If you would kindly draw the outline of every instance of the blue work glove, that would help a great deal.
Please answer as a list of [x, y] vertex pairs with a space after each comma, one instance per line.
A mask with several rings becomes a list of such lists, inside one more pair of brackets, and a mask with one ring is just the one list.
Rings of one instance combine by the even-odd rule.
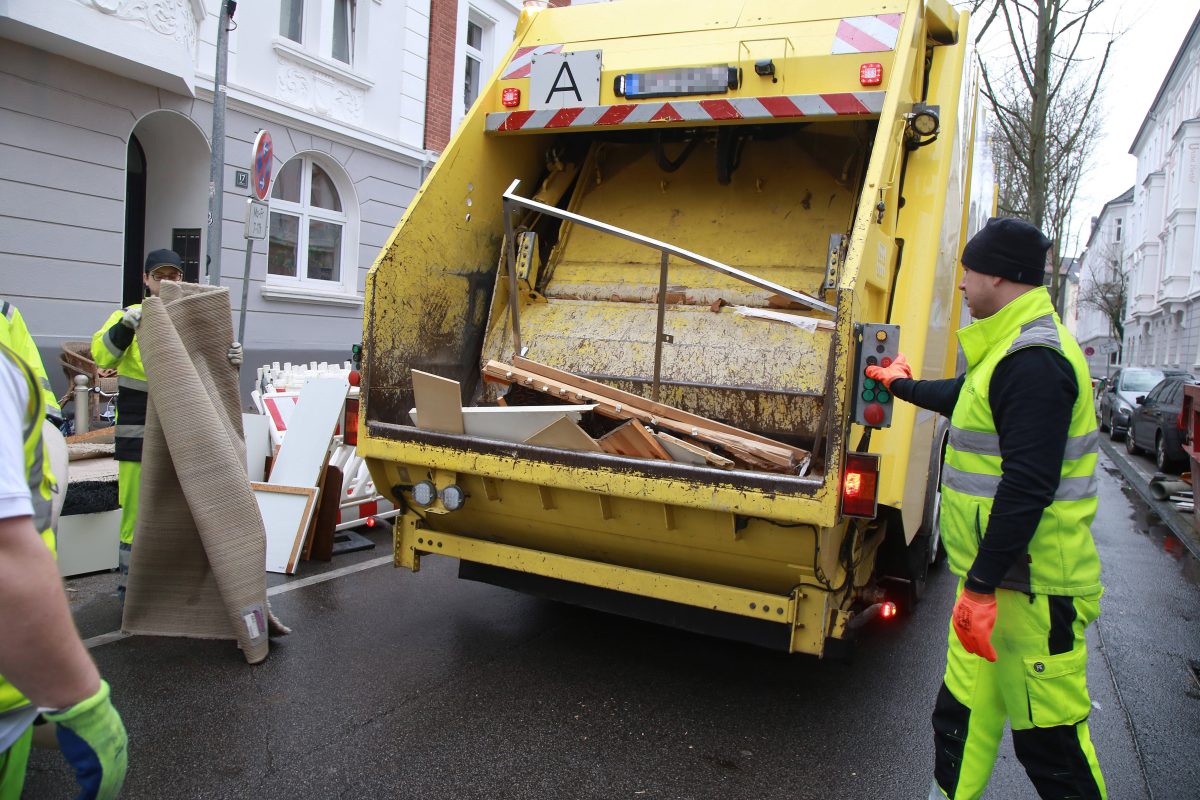
[[123, 785], [127, 769], [127, 734], [121, 719], [110, 699], [110, 686], [102, 679], [100, 688], [93, 696], [64, 710], [42, 713], [45, 719], [56, 724], [56, 734], [60, 749], [72, 767], [81, 790], [77, 800], [113, 800], [117, 798]]

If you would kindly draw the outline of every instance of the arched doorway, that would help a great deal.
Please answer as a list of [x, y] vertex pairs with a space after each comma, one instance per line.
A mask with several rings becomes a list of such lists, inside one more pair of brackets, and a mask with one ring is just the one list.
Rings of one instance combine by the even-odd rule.
[[123, 304], [140, 302], [142, 295], [142, 271], [146, 253], [159, 248], [172, 248], [184, 258], [185, 280], [196, 281], [201, 277], [208, 204], [210, 149], [205, 136], [191, 119], [174, 111], [159, 110], [146, 115], [134, 127], [128, 143], [123, 284]]

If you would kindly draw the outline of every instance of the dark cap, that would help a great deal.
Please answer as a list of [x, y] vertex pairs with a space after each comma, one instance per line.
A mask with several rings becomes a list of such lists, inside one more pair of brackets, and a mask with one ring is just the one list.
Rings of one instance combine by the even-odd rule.
[[161, 267], [171, 267], [183, 272], [182, 261], [179, 255], [172, 250], [168, 249], [160, 249], [149, 253], [146, 259], [144, 267], [144, 273], [149, 274], [154, 270]]
[[1038, 285], [1043, 284], [1046, 265], [1046, 255], [1051, 243], [1038, 228], [1020, 218], [989, 218], [985, 226], [969, 240], [964, 249], [961, 260], [963, 265], [972, 271], [1005, 278], [1018, 283]]

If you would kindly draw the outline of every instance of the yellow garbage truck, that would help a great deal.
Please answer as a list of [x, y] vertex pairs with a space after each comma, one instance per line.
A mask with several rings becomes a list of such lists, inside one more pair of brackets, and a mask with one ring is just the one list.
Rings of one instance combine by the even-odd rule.
[[[960, 248], [994, 203], [985, 131], [972, 66], [967, 16], [945, 0], [621, 0], [521, 13], [513, 45], [399, 222], [367, 276], [358, 446], [380, 490], [402, 510], [394, 527], [395, 565], [416, 572], [427, 555], [458, 558], [461, 576], [613, 612], [794, 652], [825, 655], [866, 621], [916, 601], [937, 550], [938, 483], [946, 421], [893, 400], [863, 372], [904, 350], [918, 377], [939, 378], [956, 372], [955, 329], [966, 320], [957, 286]], [[571, 386], [607, 392], [604, 411], [635, 414], [651, 438], [686, 434], [692, 422], [751, 442], [742, 462], [693, 445], [691, 460], [644, 458], [598, 447], [560, 447], [477, 430], [435, 430], [414, 421], [414, 372], [457, 381], [464, 410], [511, 407], [531, 365]], [[755, 462], [755, 445], [796, 460]], [[553, 394], [552, 379], [539, 377], [531, 388]], [[566, 401], [600, 396], [559, 388]]]

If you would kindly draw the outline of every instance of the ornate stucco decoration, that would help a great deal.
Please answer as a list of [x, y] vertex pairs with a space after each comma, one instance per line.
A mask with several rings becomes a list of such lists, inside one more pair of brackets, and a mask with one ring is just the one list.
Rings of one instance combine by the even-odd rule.
[[73, 0], [81, 5], [150, 30], [160, 35], [168, 37], [185, 46], [191, 51], [195, 50], [201, 6], [193, 0]]

